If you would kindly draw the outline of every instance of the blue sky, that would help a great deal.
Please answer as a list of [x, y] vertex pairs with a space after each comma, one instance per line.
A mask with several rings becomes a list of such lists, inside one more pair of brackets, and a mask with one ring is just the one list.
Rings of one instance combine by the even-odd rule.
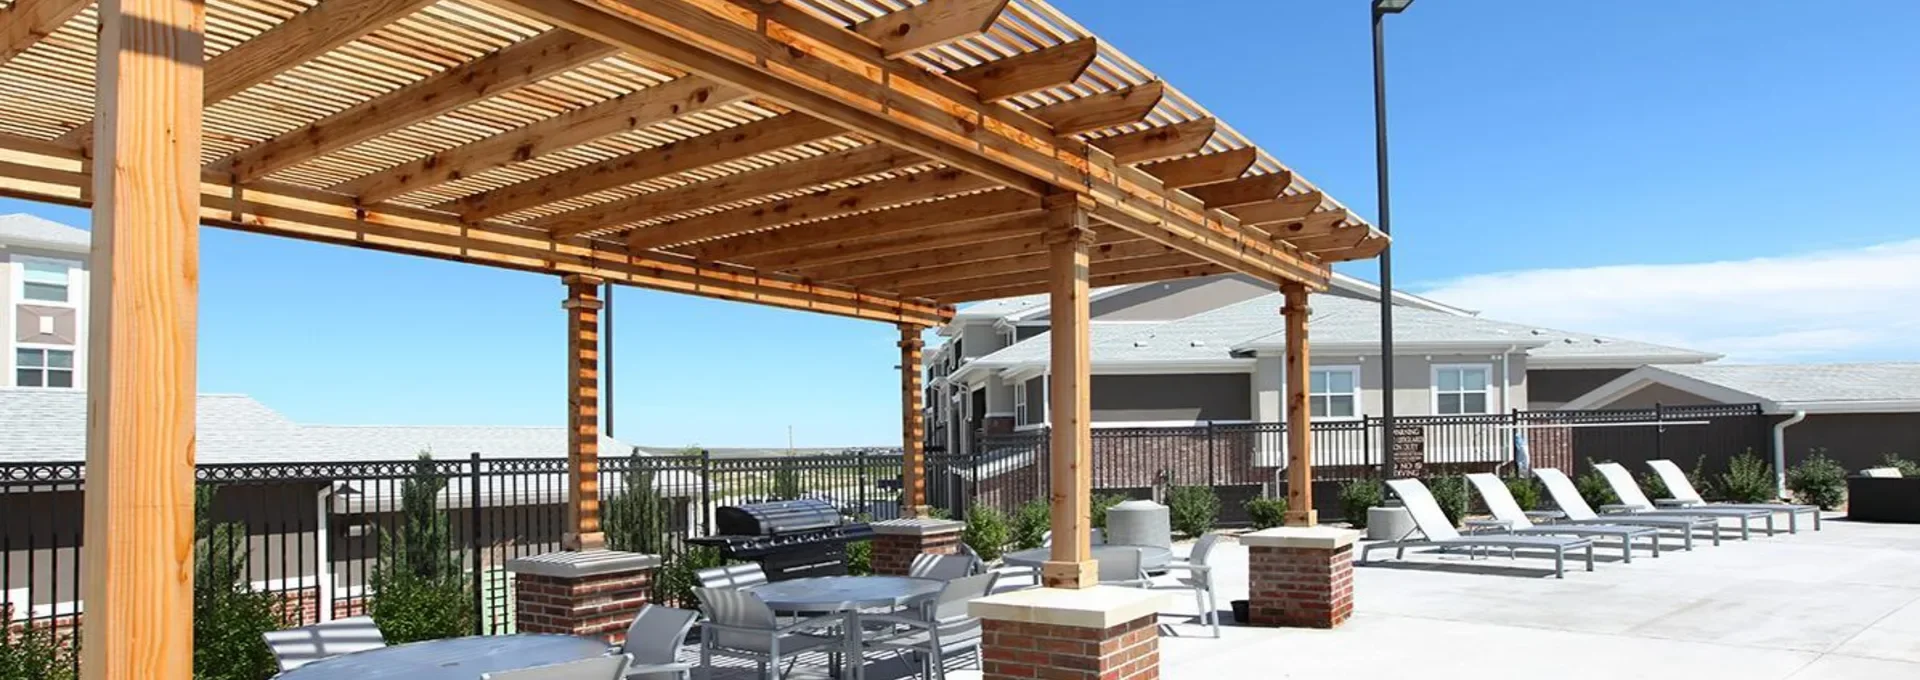
[[[1920, 359], [1904, 340], [1920, 328], [1911, 300], [1920, 293], [1919, 135], [1912, 116], [1920, 109], [1920, 3], [1785, 0], [1572, 2], [1420, 0], [1407, 14], [1388, 18], [1397, 281], [1502, 318], [1676, 343], [1756, 360]], [[563, 417], [561, 285], [553, 278], [204, 229], [200, 390], [247, 393], [305, 423], [559, 424]], [[897, 440], [896, 333], [885, 325], [626, 289], [616, 299], [616, 435], [649, 444], [783, 445], [790, 425], [799, 446], [886, 443]], [[1365, 1], [1188, 0], [1177, 5], [1147, 0], [1056, 0], [1070, 15], [1176, 85], [1361, 214], [1374, 214], [1370, 64]], [[88, 223], [84, 211], [0, 199], [0, 212], [26, 211], [78, 226]], [[1372, 263], [1345, 270], [1373, 279]]]

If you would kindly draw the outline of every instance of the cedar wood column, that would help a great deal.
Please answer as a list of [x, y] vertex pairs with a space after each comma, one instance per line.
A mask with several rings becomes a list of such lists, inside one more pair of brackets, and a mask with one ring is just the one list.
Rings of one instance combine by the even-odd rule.
[[924, 342], [921, 336], [922, 328], [911, 324], [900, 324], [899, 329], [901, 336], [899, 341], [902, 399], [903, 470], [902, 475], [903, 509], [909, 517], [926, 517], [928, 513], [925, 478], [924, 420], [922, 389], [922, 351]]
[[87, 353], [87, 440], [82, 593], [86, 606], [81, 669], [88, 680], [187, 680], [192, 674], [192, 584], [199, 179], [202, 128], [204, 5], [194, 0], [101, 0], [98, 45], [90, 308]]
[[1285, 366], [1288, 454], [1288, 509], [1284, 517], [1286, 526], [1312, 526], [1317, 524], [1317, 514], [1313, 508], [1312, 477], [1312, 446], [1309, 401], [1310, 392], [1308, 322], [1309, 312], [1307, 287], [1303, 283], [1289, 282], [1281, 285], [1284, 301], [1282, 312], [1285, 322]]
[[603, 304], [598, 295], [599, 277], [571, 275], [563, 278], [569, 294], [562, 307], [567, 310], [568, 340], [568, 506], [562, 540], [562, 550], [589, 550], [604, 547], [604, 536], [600, 528], [598, 482], [599, 314]]
[[1051, 335], [1049, 414], [1052, 426], [1050, 445], [1052, 552], [1042, 569], [1043, 584], [1048, 587], [1078, 589], [1098, 585], [1096, 567], [1090, 548], [1091, 441], [1089, 395], [1090, 369], [1088, 329], [1089, 249], [1092, 239], [1087, 209], [1076, 196], [1053, 196], [1048, 201], [1056, 219], [1048, 231]]

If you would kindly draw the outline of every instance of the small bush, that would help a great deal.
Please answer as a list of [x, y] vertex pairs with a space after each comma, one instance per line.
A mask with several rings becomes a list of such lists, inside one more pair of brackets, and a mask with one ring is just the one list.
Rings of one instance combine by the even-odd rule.
[[[722, 566], [728, 563], [716, 549], [708, 546], [688, 545], [682, 553], [664, 556], [662, 564], [656, 573], [655, 594], [666, 604], [695, 609], [699, 604], [692, 591], [700, 584], [695, 573], [701, 570]], [[849, 545], [864, 546], [867, 553], [871, 555], [871, 546], [866, 540]]]
[[1458, 526], [1464, 514], [1468, 498], [1468, 494], [1464, 478], [1455, 476], [1448, 476], [1424, 480], [1435, 500], [1447, 518], [1453, 525]]
[[1172, 530], [1190, 537], [1198, 537], [1210, 531], [1215, 527], [1221, 508], [1219, 497], [1211, 486], [1175, 486], [1168, 493], [1170, 522]]
[[389, 645], [473, 635], [478, 614], [474, 607], [471, 577], [462, 571], [462, 557], [453, 551], [449, 516], [438, 507], [438, 497], [448, 484], [428, 454], [422, 453], [409, 477], [401, 483], [401, 526], [394, 533], [383, 532], [372, 582], [370, 613]]
[[1096, 494], [1091, 500], [1091, 519], [1093, 526], [1105, 530], [1108, 510], [1115, 505], [1130, 500], [1127, 496], [1119, 494]]
[[846, 552], [849, 574], [857, 576], [872, 575], [872, 546], [870, 541], [854, 541], [846, 545]]
[[1012, 542], [1016, 551], [1041, 547], [1045, 541], [1045, 536], [1051, 525], [1051, 509], [1045, 500], [1036, 499], [1027, 502], [1018, 508], [1012, 522]]
[[1539, 509], [1543, 496], [1543, 489], [1535, 479], [1515, 477], [1504, 480], [1510, 494], [1523, 511], [1530, 511]]
[[1840, 464], [1829, 459], [1822, 453], [1816, 453], [1788, 471], [1787, 485], [1799, 502], [1817, 505], [1822, 509], [1831, 510], [1838, 508], [1845, 499], [1847, 471]]
[[1576, 489], [1585, 502], [1593, 509], [1597, 511], [1603, 506], [1617, 504], [1619, 500], [1604, 476], [1595, 469], [1590, 469], [1575, 479]]
[[[1639, 476], [1638, 481], [1640, 486], [1649, 499], [1662, 499], [1675, 498], [1672, 490], [1667, 487], [1663, 478], [1655, 472], [1649, 471]], [[1712, 497], [1714, 493], [1712, 483], [1704, 468], [1705, 457], [1701, 456], [1692, 470], [1682, 470], [1693, 490], [1703, 497]]]
[[1339, 499], [1346, 521], [1355, 528], [1365, 528], [1367, 524], [1367, 509], [1381, 505], [1384, 501], [1384, 487], [1379, 481], [1370, 479], [1358, 479], [1344, 481], [1340, 486]]
[[[271, 594], [253, 591], [246, 575], [247, 541], [244, 529], [239, 523], [214, 523], [209, 514], [218, 489], [204, 486], [196, 488], [196, 541], [194, 547], [193, 630], [194, 642], [193, 663], [195, 680], [260, 680], [273, 674], [277, 665], [270, 649], [264, 644], [263, 634], [283, 627], [277, 599]], [[24, 649], [26, 663], [38, 663], [43, 657], [33, 644]], [[15, 676], [0, 674], [3, 678], [39, 678], [39, 675]]]
[[0, 680], [75, 680], [76, 676], [77, 657], [72, 646], [65, 644], [52, 632], [44, 628], [30, 628], [16, 633], [11, 631], [0, 632]]
[[1282, 526], [1288, 507], [1288, 501], [1284, 498], [1269, 498], [1257, 497], [1247, 501], [1245, 505], [1255, 530]]
[[1731, 459], [1728, 472], [1720, 477], [1718, 489], [1727, 500], [1744, 503], [1756, 503], [1774, 500], [1776, 488], [1774, 475], [1771, 466], [1749, 451]]
[[1010, 541], [1011, 535], [1006, 516], [993, 506], [975, 506], [968, 514], [968, 518], [963, 534], [963, 541], [974, 549], [982, 560], [989, 562], [996, 560], [1004, 553], [1007, 545]]
[[1912, 478], [1920, 477], [1920, 462], [1905, 459], [1896, 453], [1886, 453], [1882, 460], [1882, 466], [1896, 468], [1903, 477]]

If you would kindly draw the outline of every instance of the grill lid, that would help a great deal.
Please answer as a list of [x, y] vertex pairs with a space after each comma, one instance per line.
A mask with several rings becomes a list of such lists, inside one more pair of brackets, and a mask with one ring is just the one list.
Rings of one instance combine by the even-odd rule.
[[716, 531], [720, 534], [731, 535], [766, 536], [831, 528], [841, 524], [841, 516], [837, 508], [824, 500], [814, 499], [793, 500], [719, 507], [715, 512]]

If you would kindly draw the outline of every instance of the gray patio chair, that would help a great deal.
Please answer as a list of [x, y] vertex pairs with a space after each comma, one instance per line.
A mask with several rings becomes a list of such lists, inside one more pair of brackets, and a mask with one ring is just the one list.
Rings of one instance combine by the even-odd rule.
[[1741, 503], [1709, 502], [1702, 498], [1684, 472], [1670, 460], [1648, 460], [1649, 465], [1661, 479], [1671, 497], [1666, 499], [1654, 499], [1656, 506], [1668, 508], [1691, 508], [1763, 510], [1787, 513], [1790, 533], [1797, 533], [1799, 515], [1806, 514], [1812, 517], [1814, 530], [1822, 531], [1822, 521], [1819, 508], [1813, 505], [1782, 503]]
[[622, 654], [520, 669], [481, 674], [481, 680], [623, 680], [631, 660], [629, 656]]
[[963, 541], [959, 546], [959, 554], [967, 556], [970, 561], [969, 570], [969, 575], [979, 574], [987, 572], [988, 570], [985, 560], [980, 557], [979, 553], [968, 544]]
[[734, 589], [764, 584], [768, 582], [765, 572], [758, 563], [743, 563], [699, 570], [695, 572], [696, 581], [704, 588], [715, 588]]
[[1097, 575], [1099, 584], [1129, 587], [1149, 587], [1151, 583], [1150, 577], [1143, 571], [1141, 550], [1136, 549], [1114, 550], [1111, 557], [1103, 557], [1097, 561]]
[[757, 675], [768, 680], [777, 680], [786, 674], [779, 668], [783, 657], [792, 664], [802, 652], [823, 648], [836, 653], [844, 642], [835, 629], [847, 620], [838, 614], [806, 618], [782, 625], [766, 604], [748, 590], [703, 588], [693, 590], [707, 619], [701, 626], [700, 666], [710, 670], [714, 653], [753, 660], [757, 666]]
[[1601, 513], [1621, 513], [1652, 516], [1675, 515], [1702, 517], [1731, 518], [1739, 521], [1742, 540], [1749, 540], [1751, 536], [1751, 521], [1755, 519], [1765, 519], [1767, 535], [1772, 536], [1775, 532], [1773, 513], [1765, 510], [1717, 509], [1703, 507], [1671, 510], [1661, 509], [1647, 497], [1627, 470], [1617, 463], [1599, 463], [1594, 466], [1601, 474], [1620, 502], [1601, 506]]
[[1551, 523], [1555, 525], [1595, 525], [1608, 526], [1627, 525], [1680, 530], [1684, 539], [1684, 548], [1692, 551], [1695, 532], [1700, 529], [1711, 529], [1712, 545], [1719, 546], [1722, 538], [1721, 526], [1717, 518], [1679, 515], [1653, 516], [1634, 514], [1599, 515], [1586, 502], [1572, 481], [1562, 472], [1553, 468], [1534, 468], [1533, 473], [1542, 483], [1564, 517]]
[[1198, 539], [1186, 559], [1173, 562], [1167, 568], [1173, 571], [1185, 570], [1189, 574], [1184, 577], [1177, 577], [1174, 584], [1153, 584], [1153, 589], [1191, 590], [1194, 594], [1196, 603], [1200, 613], [1199, 620], [1200, 625], [1210, 625], [1215, 638], [1221, 637], [1218, 610], [1208, 559], [1220, 536], [1215, 533], [1206, 533]]
[[1446, 517], [1428, 489], [1417, 479], [1387, 480], [1387, 485], [1403, 502], [1415, 524], [1415, 528], [1425, 538], [1392, 540], [1365, 544], [1362, 549], [1361, 562], [1368, 562], [1371, 551], [1384, 548], [1396, 548], [1396, 559], [1404, 559], [1405, 548], [1429, 546], [1448, 548], [1486, 549], [1490, 548], [1507, 549], [1511, 555], [1515, 550], [1528, 549], [1551, 551], [1554, 556], [1556, 578], [1564, 578], [1565, 555], [1568, 551], [1585, 549], [1587, 571], [1594, 570], [1593, 541], [1589, 538], [1553, 536], [1526, 536], [1506, 534], [1488, 535], [1462, 535]]
[[919, 672], [926, 677], [944, 679], [945, 659], [960, 652], [972, 650], [977, 666], [985, 666], [981, 657], [982, 623], [968, 613], [968, 603], [991, 593], [998, 574], [989, 572], [948, 581], [934, 601], [919, 609], [891, 615], [863, 615], [861, 621], [893, 625], [893, 632], [867, 636], [863, 641], [864, 648], [894, 652], [903, 655], [903, 661], [910, 655], [919, 665]]
[[[1096, 527], [1090, 529], [1090, 545], [1103, 545], [1107, 543], [1105, 532], [1100, 528]], [[1048, 531], [1043, 534], [1042, 546], [1051, 546], [1053, 536], [1052, 531]]]
[[1467, 475], [1467, 479], [1483, 499], [1499, 529], [1508, 533], [1520, 535], [1560, 535], [1616, 538], [1621, 541], [1624, 562], [1631, 563], [1633, 556], [1633, 540], [1645, 538], [1651, 543], [1653, 557], [1660, 557], [1659, 530], [1654, 528], [1628, 525], [1578, 525], [1574, 524], [1556, 525], [1535, 525], [1520, 506], [1502, 480], [1491, 473], [1473, 473]]
[[275, 657], [281, 671], [289, 671], [309, 663], [340, 655], [385, 647], [386, 643], [372, 617], [361, 616], [341, 619], [306, 627], [268, 632], [262, 636]]
[[915, 556], [910, 565], [908, 576], [945, 581], [950, 581], [971, 575], [975, 558], [966, 555], [954, 554], [947, 555], [923, 553]]
[[626, 674], [628, 678], [676, 677], [685, 680], [691, 680], [692, 664], [678, 662], [678, 652], [699, 615], [696, 611], [646, 604], [628, 627], [624, 643], [618, 651], [631, 657], [633, 663]]

